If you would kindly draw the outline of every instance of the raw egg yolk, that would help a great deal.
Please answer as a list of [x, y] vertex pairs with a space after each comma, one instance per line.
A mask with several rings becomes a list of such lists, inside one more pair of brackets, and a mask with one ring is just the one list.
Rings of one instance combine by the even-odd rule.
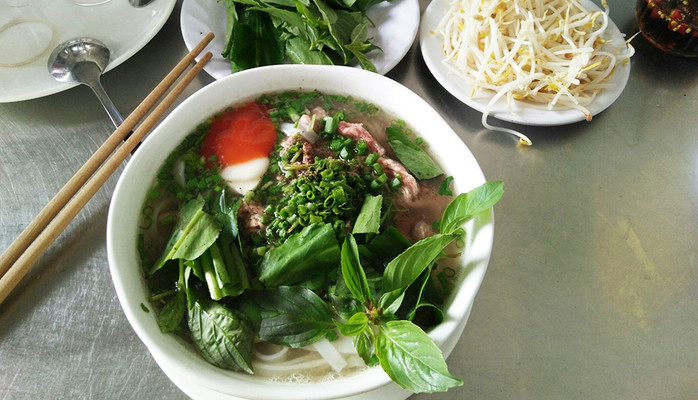
[[254, 102], [224, 113], [213, 121], [210, 126], [209, 132], [203, 140], [200, 154], [208, 160], [212, 156], [216, 156], [216, 160], [225, 166], [242, 163], [256, 158], [267, 157], [272, 150], [277, 139], [277, 132], [266, 108], [259, 103]]

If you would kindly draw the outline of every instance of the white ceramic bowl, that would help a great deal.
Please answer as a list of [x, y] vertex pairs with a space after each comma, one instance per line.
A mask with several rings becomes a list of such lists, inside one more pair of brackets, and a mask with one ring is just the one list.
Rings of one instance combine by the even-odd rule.
[[[209, 364], [190, 346], [176, 336], [161, 333], [154, 312], [143, 312], [141, 304], [148, 305], [149, 295], [139, 261], [136, 242], [138, 221], [147, 190], [168, 154], [203, 120], [230, 105], [254, 98], [264, 93], [286, 90], [314, 90], [357, 97], [374, 104], [391, 114], [404, 120], [429, 144], [429, 150], [448, 175], [454, 176], [453, 187], [458, 192], [467, 191], [485, 182], [483, 174], [473, 155], [438, 113], [411, 90], [384, 76], [349, 67], [279, 65], [248, 70], [228, 76], [200, 90], [177, 107], [146, 139], [128, 163], [117, 184], [109, 210], [107, 229], [107, 246], [111, 275], [122, 307], [133, 328], [161, 367], [179, 388], [192, 398], [249, 399], [276, 399], [280, 400], [353, 398], [370, 399], [405, 399], [411, 394], [395, 385], [379, 367], [370, 368], [356, 375], [329, 382], [295, 385], [273, 384], [250, 375], [223, 370]], [[460, 288], [454, 293], [446, 310], [445, 321], [428, 333], [448, 356], [461, 335], [467, 320], [477, 291], [485, 274], [493, 242], [493, 215], [490, 211], [477, 217], [466, 225], [467, 236], [466, 251], [463, 258]]]

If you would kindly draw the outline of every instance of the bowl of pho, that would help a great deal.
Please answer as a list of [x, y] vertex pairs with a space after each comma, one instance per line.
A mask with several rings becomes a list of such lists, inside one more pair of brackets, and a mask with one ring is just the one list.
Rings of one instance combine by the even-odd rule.
[[281, 65], [248, 70], [228, 76], [198, 91], [176, 108], [145, 140], [125, 168], [116, 187], [109, 210], [107, 234], [108, 257], [113, 281], [127, 319], [160, 366], [180, 389], [193, 398], [252, 399], [404, 399], [413, 393], [442, 392], [461, 385], [466, 378], [450, 374], [446, 360], [461, 336], [490, 257], [494, 227], [492, 208], [502, 195], [502, 182], [486, 181], [473, 155], [438, 113], [409, 89], [384, 76], [348, 67]]

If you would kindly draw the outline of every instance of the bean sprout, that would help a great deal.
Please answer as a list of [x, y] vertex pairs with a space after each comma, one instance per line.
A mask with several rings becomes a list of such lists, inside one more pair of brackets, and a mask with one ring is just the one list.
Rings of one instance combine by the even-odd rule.
[[[618, 63], [626, 62], [634, 52], [627, 42], [614, 46], [604, 36], [609, 23], [608, 6], [604, 0], [605, 11], [588, 11], [576, 0], [455, 0], [435, 31], [442, 39], [446, 66], [473, 86], [472, 97], [478, 89], [494, 92], [483, 113], [482, 123], [485, 128], [509, 133], [519, 137], [520, 144], [531, 145], [531, 141], [524, 135], [514, 130], [490, 125], [486, 119], [495, 103], [505, 96], [510, 111], [514, 101], [524, 101], [539, 104], [547, 104], [547, 109], [575, 109], [583, 113], [587, 122], [593, 118], [587, 107], [602, 89], [609, 87], [608, 80]], [[629, 51], [623, 52], [627, 44]]]

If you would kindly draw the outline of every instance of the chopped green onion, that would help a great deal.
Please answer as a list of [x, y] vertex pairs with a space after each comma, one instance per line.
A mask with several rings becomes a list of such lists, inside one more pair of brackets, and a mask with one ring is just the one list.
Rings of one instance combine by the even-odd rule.
[[356, 154], [362, 156], [368, 154], [369, 148], [367, 144], [362, 140], [361, 140], [356, 144], [355, 149]]
[[379, 155], [376, 153], [372, 153], [368, 155], [365, 160], [366, 165], [372, 165], [378, 161]]

